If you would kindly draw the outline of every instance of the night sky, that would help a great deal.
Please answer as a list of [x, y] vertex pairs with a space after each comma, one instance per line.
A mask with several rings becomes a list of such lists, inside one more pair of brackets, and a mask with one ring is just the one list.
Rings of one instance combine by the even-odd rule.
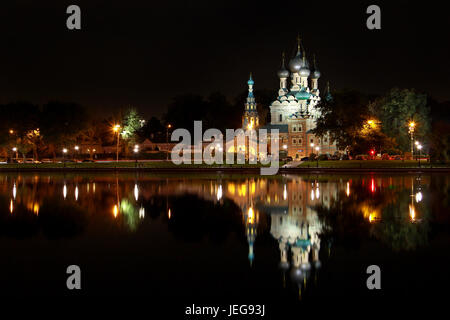
[[[249, 72], [253, 72], [256, 89], [278, 89], [279, 83], [276, 73], [280, 65], [281, 52], [292, 55], [296, 47], [296, 37], [299, 32], [310, 61], [315, 52], [322, 75], [319, 84], [323, 90], [327, 80], [335, 89], [352, 88], [369, 93], [382, 93], [394, 86], [413, 88], [427, 92], [440, 101], [450, 100], [449, 86], [450, 62], [450, 19], [442, 1], [426, 1], [421, 4], [411, 1], [372, 2], [368, 1], [271, 1], [271, 5], [260, 2], [204, 1], [164, 2], [148, 1], [56, 1], [3, 1], [0, 5], [0, 103], [25, 100], [40, 104], [54, 99], [81, 103], [91, 110], [110, 112], [129, 105], [137, 107], [144, 115], [162, 115], [175, 95], [185, 93], [207, 94], [219, 91], [232, 98], [244, 91]], [[82, 12], [82, 28], [79, 32], [66, 29], [66, 7], [71, 4], [80, 5]], [[382, 12], [382, 30], [371, 31], [366, 28], [366, 7], [371, 4], [379, 4]]]

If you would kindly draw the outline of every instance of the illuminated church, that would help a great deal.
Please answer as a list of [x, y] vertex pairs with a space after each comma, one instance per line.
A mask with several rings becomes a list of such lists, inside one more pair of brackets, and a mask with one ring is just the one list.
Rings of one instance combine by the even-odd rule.
[[[270, 124], [263, 127], [259, 127], [259, 121], [253, 89], [254, 81], [251, 75], [248, 81], [248, 95], [242, 120], [242, 126], [244, 129], [255, 128], [259, 128], [271, 130], [278, 129], [280, 137], [279, 145], [281, 150], [285, 150], [293, 159], [299, 159], [303, 157], [308, 156], [312, 153], [319, 154], [333, 154], [337, 151], [336, 144], [331, 142], [329, 138], [325, 136], [321, 138], [314, 135], [311, 130], [315, 128], [316, 120], [320, 115], [320, 111], [316, 108], [321, 100], [319, 86], [319, 80], [321, 73], [318, 68], [315, 58], [311, 67], [307, 59], [305, 51], [298, 38], [297, 52], [295, 56], [289, 61], [287, 69], [285, 65], [285, 58], [283, 53], [281, 67], [277, 74], [280, 81], [277, 99], [270, 104], [270, 113], [271, 119]], [[325, 99], [331, 99], [331, 95], [328, 87]]]

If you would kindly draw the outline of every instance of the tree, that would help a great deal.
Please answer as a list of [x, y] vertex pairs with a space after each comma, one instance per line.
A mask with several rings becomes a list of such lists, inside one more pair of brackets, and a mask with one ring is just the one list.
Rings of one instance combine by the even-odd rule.
[[56, 151], [60, 149], [64, 146], [70, 145], [76, 143], [76, 138], [79, 134], [87, 125], [87, 113], [83, 107], [75, 103], [53, 102], [49, 102], [43, 106], [42, 110], [40, 130], [43, 138], [54, 158], [56, 158]]
[[333, 99], [323, 99], [317, 107], [321, 114], [316, 123], [316, 128], [312, 130], [314, 134], [321, 137], [328, 135], [332, 141], [335, 141], [339, 149], [344, 150], [356, 145], [358, 139], [360, 141], [364, 138], [361, 133], [365, 125], [372, 116], [368, 108], [369, 102], [369, 97], [358, 92], [354, 91], [333, 92]]
[[384, 96], [376, 100], [371, 106], [372, 111], [381, 122], [383, 132], [390, 137], [394, 137], [400, 150], [409, 152], [411, 143], [411, 138], [408, 132], [409, 122], [414, 121], [415, 125], [414, 138], [420, 141], [427, 141], [430, 133], [431, 124], [430, 119], [430, 108], [427, 103], [427, 98], [426, 94], [417, 93], [414, 89], [402, 89], [394, 88]]
[[141, 141], [142, 141], [148, 138], [154, 142], [159, 141], [163, 141], [162, 137], [164, 133], [164, 142], [165, 140], [165, 131], [164, 127], [159, 119], [153, 116], [149, 120], [145, 122], [142, 128], [137, 133], [140, 140]]
[[126, 153], [128, 153], [129, 146], [135, 145], [138, 141], [138, 133], [144, 125], [145, 121], [139, 115], [135, 109], [130, 109], [126, 114], [123, 120], [123, 128], [121, 132], [121, 137], [125, 144]]
[[430, 156], [433, 161], [450, 161], [450, 102], [446, 102], [440, 103], [431, 99], [430, 99], [429, 103], [431, 107], [432, 128], [430, 150]]
[[38, 157], [38, 147], [40, 143], [39, 118], [40, 118], [38, 106], [27, 102], [15, 102], [0, 107], [0, 112], [2, 115], [0, 122], [0, 126], [2, 134], [0, 134], [0, 145], [7, 150], [7, 154], [14, 146], [21, 153], [24, 159], [29, 152], [33, 149], [33, 155], [36, 160]]

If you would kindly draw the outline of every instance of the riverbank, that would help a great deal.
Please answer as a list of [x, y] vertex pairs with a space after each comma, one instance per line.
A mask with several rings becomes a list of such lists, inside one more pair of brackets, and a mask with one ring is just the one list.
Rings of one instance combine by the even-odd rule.
[[[0, 172], [12, 172], [17, 171], [21, 172], [70, 171], [104, 172], [111, 171], [134, 171], [159, 172], [218, 172], [222, 171], [231, 172], [244, 172], [259, 173], [261, 168], [259, 164], [253, 165], [247, 164], [221, 165], [189, 164], [176, 165], [169, 161], [142, 161], [138, 162], [108, 162], [86, 163], [50, 163], [34, 164], [30, 163], [22, 164], [0, 164]], [[450, 164], [438, 164], [422, 163], [420, 164], [416, 161], [365, 161], [351, 160], [349, 161], [329, 161], [309, 162], [303, 162], [296, 167], [282, 168], [283, 163], [280, 163], [279, 173], [314, 172], [419, 172], [450, 172]]]

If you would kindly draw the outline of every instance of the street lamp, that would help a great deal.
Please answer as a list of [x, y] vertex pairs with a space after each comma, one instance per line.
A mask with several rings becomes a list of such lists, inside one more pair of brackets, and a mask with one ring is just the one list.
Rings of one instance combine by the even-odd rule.
[[166, 153], [167, 151], [166, 156], [166, 161], [168, 161], [169, 153], [168, 139], [169, 129], [172, 127], [171, 124], [168, 124], [166, 127]]
[[76, 145], [74, 148], [74, 151], [75, 149], [76, 153], [74, 153], [74, 160], [77, 152], [78, 154], [79, 148], [80, 147]]
[[13, 147], [12, 150], [12, 151], [16, 153], [16, 162], [18, 158], [18, 151], [17, 147]]
[[419, 168], [421, 166], [420, 163], [422, 145], [418, 144], [417, 147], [419, 151], [419, 156], [418, 160]]
[[137, 162], [138, 162], [137, 158], [139, 150], [139, 145], [135, 145], [133, 150], [135, 155], [135, 167], [137, 167]]
[[316, 146], [315, 149], [317, 153], [316, 159], [317, 161], [317, 167], [319, 167], [319, 148], [320, 150], [319, 146]]
[[113, 130], [116, 134], [117, 132], [117, 138], [116, 155], [116, 162], [120, 161], [119, 160], [119, 140], [120, 130], [121, 126], [118, 124], [116, 124], [113, 128]]
[[[314, 146], [315, 144], [314, 143], [310, 143], [310, 148], [311, 146], [312, 153], [314, 153]], [[307, 154], [307, 157], [309, 157], [311, 156]], [[310, 158], [309, 160], [311, 160]]]
[[409, 131], [408, 131], [411, 137], [411, 156], [413, 156], [414, 146], [413, 142], [414, 138], [414, 133], [415, 127], [416, 125], [414, 121], [410, 121], [409, 124]]
[[64, 147], [62, 151], [63, 153], [63, 162], [65, 168], [65, 154], [66, 154], [68, 150], [65, 148]]

